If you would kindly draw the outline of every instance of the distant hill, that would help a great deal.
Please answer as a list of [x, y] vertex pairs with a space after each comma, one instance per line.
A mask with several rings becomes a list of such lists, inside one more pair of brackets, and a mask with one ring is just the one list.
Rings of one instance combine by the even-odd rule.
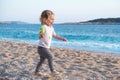
[[[101, 24], [104, 25], [105, 24], [109, 24], [120, 25], [120, 18], [101, 18], [97, 19], [91, 20], [79, 22], [72, 22], [60, 23], [63, 24], [99, 24], [97, 25]], [[28, 23], [20, 21], [0, 21], [0, 24], [28, 24]]]
[[62, 24], [120, 24], [120, 18], [99, 18], [101, 19], [96, 19], [82, 22], [76, 22], [64, 23]]
[[4, 21], [0, 22], [0, 24], [28, 24], [26, 22], [18, 21]]

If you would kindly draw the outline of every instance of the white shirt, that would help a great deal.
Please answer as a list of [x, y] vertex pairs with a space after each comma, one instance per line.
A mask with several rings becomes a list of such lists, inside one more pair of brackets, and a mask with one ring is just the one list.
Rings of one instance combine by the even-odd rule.
[[39, 42], [39, 46], [47, 48], [50, 48], [53, 35], [57, 35], [56, 34], [54, 30], [53, 26], [50, 27], [46, 25], [42, 25], [42, 26], [44, 29], [44, 33], [43, 38], [41, 38]]

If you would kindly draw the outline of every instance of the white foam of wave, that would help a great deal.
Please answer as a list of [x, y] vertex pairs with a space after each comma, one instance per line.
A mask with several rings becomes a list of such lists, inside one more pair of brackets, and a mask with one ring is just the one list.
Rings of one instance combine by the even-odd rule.
[[119, 34], [111, 34], [113, 33], [109, 34], [104, 34], [96, 33], [98, 34], [94, 33], [69, 33], [61, 32], [57, 34], [61, 35], [65, 36], [63, 35], [68, 36], [85, 36], [96, 37], [100, 38], [98, 37], [109, 37], [116, 38], [120, 38]]
[[[70, 48], [77, 49], [90, 50], [94, 51], [109, 52], [116, 53], [120, 53], [120, 44], [116, 43], [107, 43], [99, 42], [85, 41], [77, 41], [79, 42], [75, 41], [70, 41], [66, 42], [58, 41], [52, 41], [52, 46], [61, 47]], [[36, 44], [36, 46], [39, 42], [39, 40], [24, 40], [9, 38], [1, 38], [0, 40], [7, 40], [15, 42], [24, 42], [30, 44]]]
[[39, 40], [23, 40], [19, 39], [7, 38], [0, 38], [0, 40], [4, 40], [16, 42], [19, 42], [31, 44], [38, 44], [39, 42]]
[[30, 31], [23, 31], [26, 33], [34, 34], [38, 34], [40, 32]]
[[92, 42], [85, 41], [87, 42], [83, 41], [75, 42], [74, 41], [70, 42], [65, 42], [67, 43], [63, 42], [55, 41], [51, 44], [53, 44], [53, 46], [63, 47], [70, 48], [78, 49], [91, 50], [93, 50], [100, 51], [105, 52], [103, 51], [108, 52], [120, 53], [120, 44], [116, 43], [108, 43], [98, 42], [94, 42], [90, 41]]

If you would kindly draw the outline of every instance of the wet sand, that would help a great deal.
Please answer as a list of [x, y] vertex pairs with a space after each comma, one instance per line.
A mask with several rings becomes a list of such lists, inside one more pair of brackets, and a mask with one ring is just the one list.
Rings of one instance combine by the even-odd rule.
[[[54, 76], [55, 80], [120, 80], [120, 55], [117, 55], [105, 53], [95, 52], [79, 50], [65, 49], [61, 48], [51, 47], [51, 53], [52, 51], [55, 57], [54, 60], [54, 68], [62, 74], [58, 76]], [[34, 71], [39, 60], [39, 56], [37, 52], [37, 45], [28, 44], [24, 43], [20, 43], [7, 41], [0, 41], [0, 80], [51, 80], [51, 77], [41, 76], [37, 76], [33, 75]], [[46, 73], [50, 73], [50, 71], [48, 65], [46, 60], [41, 69], [41, 72]]]

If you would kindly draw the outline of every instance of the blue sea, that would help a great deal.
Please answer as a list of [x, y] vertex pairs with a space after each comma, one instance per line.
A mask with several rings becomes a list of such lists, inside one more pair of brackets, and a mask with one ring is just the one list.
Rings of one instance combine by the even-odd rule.
[[[52, 46], [59, 47], [74, 49], [80, 50], [84, 50], [100, 52], [116, 53], [120, 54], [120, 25], [70, 25], [56, 24], [54, 25], [53, 25], [55, 30], [57, 34], [63, 37], [67, 38], [68, 42], [64, 42], [54, 39], [53, 38], [52, 45]], [[0, 24], [0, 40], [8, 40], [16, 42], [23, 42], [31, 44], [38, 44], [39, 40], [38, 41], [38, 36], [40, 25], [41, 24]]]

